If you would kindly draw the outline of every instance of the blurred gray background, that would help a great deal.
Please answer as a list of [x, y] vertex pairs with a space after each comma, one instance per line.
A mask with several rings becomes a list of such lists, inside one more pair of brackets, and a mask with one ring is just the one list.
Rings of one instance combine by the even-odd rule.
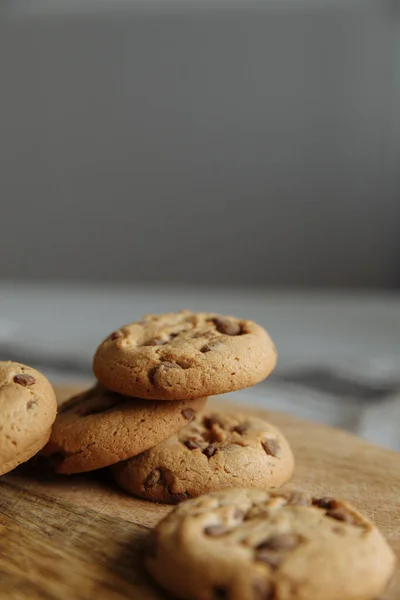
[[374, 286], [393, 287], [400, 283], [400, 212], [399, 189], [400, 111], [400, 3], [383, 0], [358, 2], [319, 0], [173, 1], [67, 0], [2, 2], [0, 9], [0, 190], [1, 205], [0, 278], [241, 284]]
[[54, 382], [92, 382], [91, 363], [95, 347], [110, 331], [147, 313], [181, 309], [208, 310], [254, 319], [269, 330], [279, 350], [279, 365], [267, 382], [238, 393], [237, 399], [345, 428], [378, 443], [399, 449], [400, 391], [400, 169], [400, 0], [0, 0], [0, 359], [17, 360], [38, 367]]

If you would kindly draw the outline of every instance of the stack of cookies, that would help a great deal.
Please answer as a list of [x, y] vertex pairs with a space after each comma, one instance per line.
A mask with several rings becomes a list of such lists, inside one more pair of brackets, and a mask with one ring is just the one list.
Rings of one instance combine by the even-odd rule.
[[52, 430], [51, 438], [44, 452], [52, 457], [57, 472], [67, 474], [89, 471], [113, 465], [112, 470], [117, 482], [129, 493], [149, 500], [173, 504], [205, 493], [239, 485], [263, 489], [280, 486], [292, 475], [294, 464], [293, 455], [286, 439], [278, 429], [262, 419], [234, 413], [215, 414], [203, 410], [208, 396], [240, 389], [258, 383], [270, 373], [276, 364], [276, 350], [266, 331], [254, 322], [212, 314], [183, 312], [160, 315], [151, 315], [111, 333], [99, 347], [94, 358], [94, 372], [98, 380], [95, 386], [63, 404]]
[[51, 385], [41, 374], [27, 366], [14, 363], [0, 363], [0, 474], [7, 472], [39, 451], [50, 457], [58, 474], [80, 473], [111, 466], [115, 479], [128, 493], [149, 500], [179, 505], [152, 530], [147, 539], [146, 566], [157, 583], [183, 600], [372, 600], [383, 591], [393, 572], [394, 554], [376, 527], [349, 504], [327, 497], [312, 497], [300, 491], [269, 490], [281, 486], [293, 473], [294, 461], [289, 444], [281, 432], [265, 420], [245, 414], [204, 411], [208, 395], [216, 395], [254, 385], [269, 375], [276, 363], [276, 350], [266, 331], [252, 321], [186, 311], [158, 316], [151, 315], [113, 332], [98, 348], [93, 361], [97, 385], [62, 404], [56, 419], [56, 399]]

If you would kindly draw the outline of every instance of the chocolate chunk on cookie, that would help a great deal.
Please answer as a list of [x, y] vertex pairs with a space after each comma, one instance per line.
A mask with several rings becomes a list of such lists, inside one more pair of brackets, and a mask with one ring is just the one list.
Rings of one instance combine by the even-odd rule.
[[206, 398], [176, 402], [165, 402], [147, 401], [124, 396], [107, 390], [101, 384], [96, 386], [72, 398], [61, 406], [59, 414], [54, 424], [50, 440], [43, 453], [49, 455], [54, 455], [54, 464], [57, 472], [67, 474], [95, 470], [121, 461], [141, 453], [173, 434], [193, 419], [195, 415], [204, 405]]
[[[243, 489], [231, 489], [205, 495], [181, 504], [159, 523], [151, 533], [146, 558], [147, 568], [157, 583], [176, 597], [187, 600], [214, 600], [221, 598], [232, 600], [372, 600], [383, 592], [392, 574], [395, 560], [394, 554], [376, 527], [348, 503], [336, 501], [336, 509], [325, 509], [302, 493], [289, 494]], [[350, 520], [340, 520], [340, 531], [328, 511], [335, 510], [351, 516]]]
[[[238, 486], [266, 489], [280, 486], [291, 477], [294, 466], [293, 454], [287, 440], [277, 428], [260, 418], [234, 413], [208, 413], [199, 415], [175, 435], [153, 447], [144, 453], [113, 467], [113, 473], [118, 483], [127, 491], [136, 496], [159, 502], [172, 503], [208, 492]], [[168, 473], [168, 483], [164, 473]]]
[[126, 395], [149, 399], [177, 400], [223, 393], [251, 386], [268, 376], [275, 366], [277, 358], [275, 346], [265, 330], [254, 322], [208, 313], [181, 312], [161, 315], [148, 315], [139, 322], [129, 324], [112, 333], [98, 348], [94, 358], [93, 369], [98, 380], [109, 389]]
[[11, 470], [37, 453], [48, 442], [51, 427], [56, 417], [57, 405], [55, 394], [51, 385], [41, 373], [28, 366], [12, 362], [0, 362], [0, 475]]

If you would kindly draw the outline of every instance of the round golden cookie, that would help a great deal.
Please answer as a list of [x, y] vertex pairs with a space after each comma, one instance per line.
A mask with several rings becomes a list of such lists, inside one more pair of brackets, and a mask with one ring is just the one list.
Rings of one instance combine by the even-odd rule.
[[208, 398], [200, 398], [178, 402], [151, 402], [124, 396], [107, 390], [100, 385], [96, 386], [72, 398], [62, 405], [53, 427], [50, 440], [42, 454], [55, 455], [54, 466], [58, 473], [68, 474], [89, 471], [111, 465], [140, 453], [174, 433], [190, 421], [204, 405]]
[[262, 419], [234, 413], [212, 413], [198, 416], [175, 435], [134, 458], [114, 466], [113, 473], [120, 486], [133, 495], [157, 502], [174, 503], [209, 492], [237, 486], [267, 489], [280, 486], [291, 477], [294, 467], [294, 458], [288, 442], [281, 432], [274, 426]]
[[28, 366], [8, 361], [0, 363], [0, 474], [4, 474], [30, 458], [40, 450], [48, 441], [51, 427], [56, 417], [57, 409], [57, 404], [54, 391], [48, 380], [36, 370]]
[[212, 493], [181, 504], [157, 525], [148, 539], [146, 565], [156, 582], [179, 598], [187, 600], [373, 600], [382, 593], [392, 574], [395, 560], [394, 554], [376, 527], [349, 504], [331, 499], [312, 499], [301, 492], [290, 495], [254, 490], [232, 489], [227, 491]]
[[208, 313], [182, 312], [145, 316], [142, 321], [126, 325], [111, 334], [98, 348], [94, 358], [93, 369], [97, 379], [108, 388], [123, 394], [149, 399], [177, 400], [223, 393], [251, 386], [263, 380], [275, 367], [277, 356], [275, 346], [265, 330], [254, 322]]

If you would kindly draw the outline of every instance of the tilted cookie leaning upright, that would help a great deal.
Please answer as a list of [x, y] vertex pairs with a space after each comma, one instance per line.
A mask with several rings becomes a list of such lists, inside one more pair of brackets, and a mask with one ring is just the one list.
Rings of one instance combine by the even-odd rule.
[[21, 463], [26, 461], [44, 447], [50, 437], [51, 427], [56, 417], [57, 411], [57, 404], [55, 394], [51, 385], [43, 375], [31, 367], [13, 362], [0, 362], [0, 475], [9, 472]]
[[251, 386], [263, 380], [275, 368], [277, 357], [276, 348], [265, 330], [252, 321], [227, 317], [212, 313], [181, 312], [145, 316], [142, 321], [129, 324], [112, 333], [98, 348], [94, 358], [93, 369], [97, 378], [105, 387], [119, 393], [146, 399], [177, 400], [220, 394]]

